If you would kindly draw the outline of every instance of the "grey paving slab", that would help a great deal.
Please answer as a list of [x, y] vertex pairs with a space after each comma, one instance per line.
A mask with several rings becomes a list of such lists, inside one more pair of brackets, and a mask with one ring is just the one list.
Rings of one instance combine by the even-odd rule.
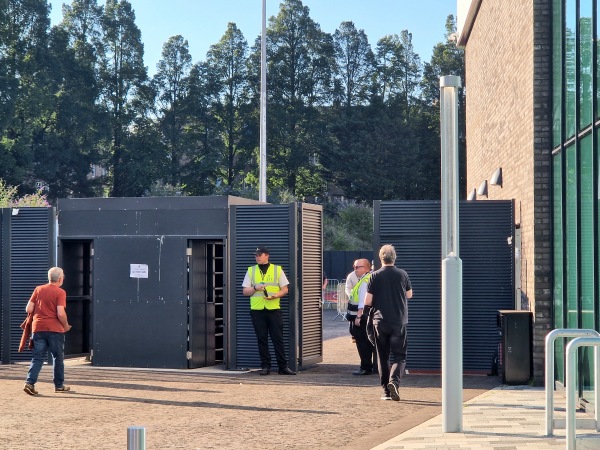
[[[538, 450], [566, 448], [565, 428], [555, 429], [555, 436], [545, 436], [545, 393], [543, 388], [524, 386], [499, 386], [465, 403], [463, 407], [463, 430], [458, 433], [443, 433], [442, 428], [442, 415], [437, 416], [373, 448], [372, 450], [461, 449], [471, 449], [516, 450], [527, 449]], [[577, 430], [577, 449], [591, 449], [600, 450], [600, 433], [588, 430]], [[565, 398], [558, 392], [555, 396], [555, 419], [565, 419]], [[577, 419], [589, 419], [589, 415], [578, 412]]]

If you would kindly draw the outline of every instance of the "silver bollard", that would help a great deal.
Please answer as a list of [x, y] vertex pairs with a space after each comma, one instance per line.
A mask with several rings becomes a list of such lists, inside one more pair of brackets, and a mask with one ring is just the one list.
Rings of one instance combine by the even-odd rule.
[[[554, 329], [546, 336], [545, 353], [545, 389], [546, 405], [545, 409], [546, 417], [546, 436], [552, 436], [554, 432], [554, 345], [557, 338], [566, 337], [600, 337], [600, 333], [592, 329]], [[597, 370], [596, 377], [600, 381], [600, 370]], [[595, 385], [600, 386], [600, 384], [597, 380]]]
[[127, 450], [146, 450], [146, 434], [145, 427], [139, 426], [129, 426], [127, 433]]

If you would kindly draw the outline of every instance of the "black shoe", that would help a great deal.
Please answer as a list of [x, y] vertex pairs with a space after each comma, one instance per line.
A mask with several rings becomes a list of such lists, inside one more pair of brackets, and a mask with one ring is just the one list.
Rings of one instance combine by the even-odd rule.
[[264, 368], [259, 371], [259, 375], [263, 375], [263, 376], [271, 374], [270, 373], [270, 369], [268, 368]]
[[372, 372], [364, 369], [360, 369], [354, 372], [353, 371], [353, 375], [357, 376], [361, 376], [368, 375], [372, 374]]
[[285, 368], [280, 368], [278, 372], [279, 375], [296, 375], [296, 372], [293, 371], [287, 367]]
[[399, 401], [400, 399], [399, 390], [398, 392], [398, 387], [394, 382], [390, 382], [389, 384], [388, 382], [387, 388], [390, 394], [391, 398], [395, 401]]

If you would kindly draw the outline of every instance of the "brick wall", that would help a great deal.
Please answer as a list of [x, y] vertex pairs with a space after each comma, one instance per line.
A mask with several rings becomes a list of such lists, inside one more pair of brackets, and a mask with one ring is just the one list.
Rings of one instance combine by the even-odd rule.
[[482, 181], [489, 180], [496, 169], [502, 166], [503, 186], [488, 186], [488, 199], [515, 199], [516, 221], [520, 225], [522, 234], [522, 256], [521, 287], [534, 314], [534, 378], [537, 385], [544, 382], [544, 339], [551, 326], [551, 242], [551, 140], [551, 53], [550, 14], [551, 0], [535, 0], [531, 2], [511, 2], [509, 8], [503, 0], [483, 0], [465, 48], [466, 66], [466, 85], [467, 193], [479, 186]]

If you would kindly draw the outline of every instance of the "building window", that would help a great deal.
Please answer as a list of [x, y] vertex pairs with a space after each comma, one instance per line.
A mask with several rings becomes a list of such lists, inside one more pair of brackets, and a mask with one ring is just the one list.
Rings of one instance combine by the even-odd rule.
[[584, 129], [592, 123], [592, 100], [593, 52], [592, 54], [593, 41], [592, 0], [580, 0], [579, 37], [579, 53], [580, 63], [579, 68], [580, 72], [579, 85], [579, 100], [580, 104], [579, 125], [580, 130]]

